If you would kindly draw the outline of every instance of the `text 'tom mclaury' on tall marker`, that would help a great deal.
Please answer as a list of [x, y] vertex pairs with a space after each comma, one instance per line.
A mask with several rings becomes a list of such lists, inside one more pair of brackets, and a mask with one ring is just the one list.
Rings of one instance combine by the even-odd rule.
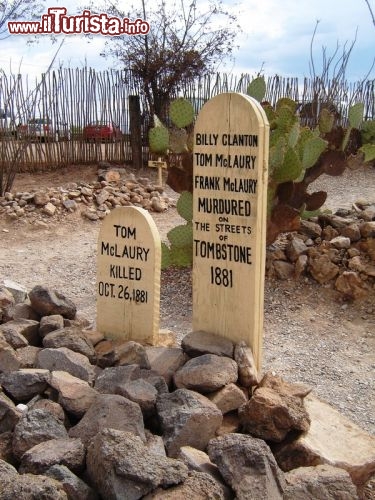
[[161, 245], [160, 236], [154, 221], [150, 214], [145, 210], [135, 207], [117, 207], [105, 219], [99, 232], [97, 252], [97, 329], [110, 338], [126, 341], [133, 340], [141, 343], [155, 345], [158, 339], [159, 331]]
[[257, 101], [246, 95], [235, 93], [224, 93], [213, 98], [204, 105], [197, 118], [194, 130], [193, 219], [193, 329], [216, 333], [236, 342], [243, 340], [252, 348], [257, 366], [260, 370], [262, 352], [264, 283], [266, 232], [266, 214], [269, 137], [269, 124], [263, 109]]

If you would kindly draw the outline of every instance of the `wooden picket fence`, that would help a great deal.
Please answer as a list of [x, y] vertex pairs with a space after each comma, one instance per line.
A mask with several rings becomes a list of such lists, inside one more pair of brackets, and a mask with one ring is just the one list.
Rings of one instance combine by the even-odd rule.
[[[25, 75], [7, 75], [0, 71], [0, 112], [5, 111], [8, 118], [6, 126], [0, 119], [0, 167], [31, 171], [56, 168], [70, 164], [81, 164], [105, 161], [123, 164], [132, 162], [130, 142], [129, 105], [129, 96], [138, 95], [140, 100], [142, 132], [144, 136], [143, 147], [143, 162], [147, 162], [149, 155], [147, 144], [147, 129], [150, 122], [147, 103], [142, 92], [141, 83], [127, 70], [111, 70], [100, 72], [87, 68], [61, 69], [43, 74], [38, 81], [32, 82]], [[307, 124], [313, 124], [320, 102], [333, 101], [338, 118], [345, 126], [349, 104], [361, 101], [365, 106], [365, 119], [375, 119], [375, 79], [363, 82], [342, 84], [338, 87], [335, 82], [312, 81], [306, 78], [301, 81], [296, 78], [285, 78], [277, 76], [267, 78], [267, 93], [264, 99], [273, 104], [281, 97], [288, 97], [298, 102], [301, 110], [305, 106], [310, 106], [306, 119]], [[247, 86], [255, 75], [244, 74], [239, 76], [223, 74], [211, 74], [183, 84], [176, 94], [190, 99], [197, 112], [208, 99], [222, 92], [233, 91], [246, 93]], [[67, 124], [71, 132], [71, 139], [45, 143], [20, 140], [15, 137], [17, 125], [35, 117], [49, 118], [54, 123]], [[114, 143], [87, 143], [83, 141], [82, 130], [85, 125], [94, 121], [104, 121], [117, 123], [123, 132], [121, 139]], [[311, 103], [318, 103], [311, 112]]]

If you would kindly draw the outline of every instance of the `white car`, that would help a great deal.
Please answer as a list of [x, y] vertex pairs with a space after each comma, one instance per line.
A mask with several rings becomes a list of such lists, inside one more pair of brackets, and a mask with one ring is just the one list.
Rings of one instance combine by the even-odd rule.
[[18, 127], [18, 138], [36, 139], [42, 142], [50, 141], [69, 140], [70, 138], [70, 131], [67, 124], [53, 123], [52, 120], [44, 118], [35, 118], [27, 121], [27, 124]]
[[16, 131], [16, 127], [13, 121], [9, 115], [4, 109], [0, 108], [0, 136], [2, 137], [15, 135]]

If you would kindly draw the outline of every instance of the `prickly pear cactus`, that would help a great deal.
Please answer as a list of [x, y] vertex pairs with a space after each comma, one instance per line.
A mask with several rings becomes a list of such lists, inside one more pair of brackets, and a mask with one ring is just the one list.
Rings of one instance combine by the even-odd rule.
[[[307, 191], [310, 184], [322, 174], [341, 175], [346, 167], [345, 149], [348, 145], [352, 130], [360, 126], [363, 115], [363, 103], [357, 103], [349, 109], [349, 128], [342, 133], [341, 142], [338, 146], [330, 143], [330, 138], [337, 138], [338, 134], [334, 132], [335, 122], [335, 115], [326, 108], [322, 108], [318, 122], [318, 126], [314, 129], [301, 126], [300, 119], [297, 110], [297, 103], [289, 98], [280, 98], [274, 107], [267, 103], [262, 104], [270, 124], [269, 176], [268, 197], [268, 215], [267, 242], [271, 244], [280, 232], [298, 229], [300, 216], [307, 211], [315, 211], [323, 205], [326, 199], [326, 193], [322, 191], [311, 193]], [[265, 97], [265, 81], [261, 76], [253, 80], [248, 87], [248, 94], [260, 101]], [[363, 147], [365, 158], [375, 158], [375, 145], [374, 149]], [[370, 125], [366, 132], [371, 129]]]
[[159, 125], [154, 127], [149, 130], [149, 146], [152, 152], [163, 154], [167, 152], [169, 144], [169, 132], [167, 128]]
[[191, 265], [192, 261], [193, 223], [192, 225], [193, 209], [193, 203], [192, 194], [186, 191], [181, 194], [176, 207], [180, 216], [186, 220], [186, 224], [177, 226], [169, 231], [167, 235], [170, 244], [169, 246], [165, 243], [162, 244], [162, 261], [161, 265], [162, 269], [171, 266], [185, 267]]
[[170, 119], [174, 126], [169, 129], [161, 122], [157, 116], [153, 116], [155, 125], [149, 131], [149, 145], [151, 152], [162, 154], [170, 152], [178, 154], [190, 151], [190, 143], [191, 145], [190, 135], [185, 128], [193, 124], [194, 120], [194, 108], [190, 102], [182, 97], [171, 102], [169, 110]]
[[181, 128], [187, 127], [193, 123], [195, 114], [193, 106], [190, 101], [183, 98], [179, 98], [171, 102], [169, 110], [169, 115], [172, 122], [176, 127]]
[[[301, 217], [311, 214], [316, 214], [325, 202], [327, 195], [324, 191], [308, 193], [309, 185], [322, 174], [341, 175], [347, 166], [348, 145], [352, 131], [360, 127], [363, 116], [363, 106], [360, 102], [350, 108], [348, 117], [349, 127], [345, 130], [335, 124], [336, 116], [326, 107], [322, 108], [316, 128], [312, 129], [301, 125], [296, 102], [288, 98], [280, 98], [274, 106], [267, 102], [262, 102], [263, 107], [270, 125], [269, 182], [267, 197], [267, 244], [272, 243], [281, 232], [298, 230]], [[178, 202], [177, 208], [180, 214], [188, 222], [173, 229], [168, 233], [169, 245], [162, 243], [162, 269], [171, 265], [186, 266], [192, 264], [192, 244], [193, 238], [192, 215], [192, 140], [191, 125], [195, 114], [182, 98], [171, 104], [170, 115], [174, 128], [170, 130], [167, 148], [164, 139], [156, 141], [159, 148], [165, 147], [170, 151], [182, 154], [181, 168], [170, 168], [168, 179], [173, 170], [175, 177], [171, 176], [170, 186], [182, 194]], [[375, 120], [362, 127], [362, 152], [366, 161], [375, 160]], [[266, 84], [263, 77], [257, 77], [248, 86], [248, 94], [259, 101], [263, 101], [266, 91]]]

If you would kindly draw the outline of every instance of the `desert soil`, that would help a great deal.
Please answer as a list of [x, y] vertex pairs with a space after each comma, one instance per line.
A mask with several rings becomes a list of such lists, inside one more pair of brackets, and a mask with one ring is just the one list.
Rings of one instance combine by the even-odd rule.
[[[364, 300], [347, 303], [330, 286], [321, 286], [307, 278], [297, 281], [280, 281], [267, 278], [265, 285], [264, 347], [263, 372], [271, 370], [290, 381], [300, 381], [311, 385], [316, 395], [334, 406], [368, 432], [375, 434], [375, 395], [374, 391], [375, 357], [375, 290]], [[29, 289], [39, 284], [59, 290], [76, 303], [80, 314], [86, 316], [95, 325], [96, 246], [100, 222], [91, 222], [77, 213], [66, 215], [59, 220], [47, 221], [47, 225], [36, 225], [20, 221], [12, 222], [0, 217], [0, 279], [12, 279]], [[190, 269], [170, 269], [162, 272], [161, 309], [161, 327], [169, 329], [177, 334], [178, 339], [191, 330], [192, 302]], [[314, 188], [328, 190], [327, 207], [334, 210], [340, 207], [350, 208], [351, 204], [361, 198], [375, 203], [375, 168], [363, 168], [354, 171], [348, 170], [342, 177], [321, 179]], [[42, 174], [19, 174], [13, 187], [12, 192], [62, 185], [75, 181], [92, 181], [96, 179], [96, 166], [70, 167], [68, 169]], [[166, 213], [153, 215], [163, 239], [170, 228], [179, 223], [179, 216], [174, 208], [170, 208]], [[177, 199], [178, 195], [167, 187], [166, 192], [172, 198]]]

